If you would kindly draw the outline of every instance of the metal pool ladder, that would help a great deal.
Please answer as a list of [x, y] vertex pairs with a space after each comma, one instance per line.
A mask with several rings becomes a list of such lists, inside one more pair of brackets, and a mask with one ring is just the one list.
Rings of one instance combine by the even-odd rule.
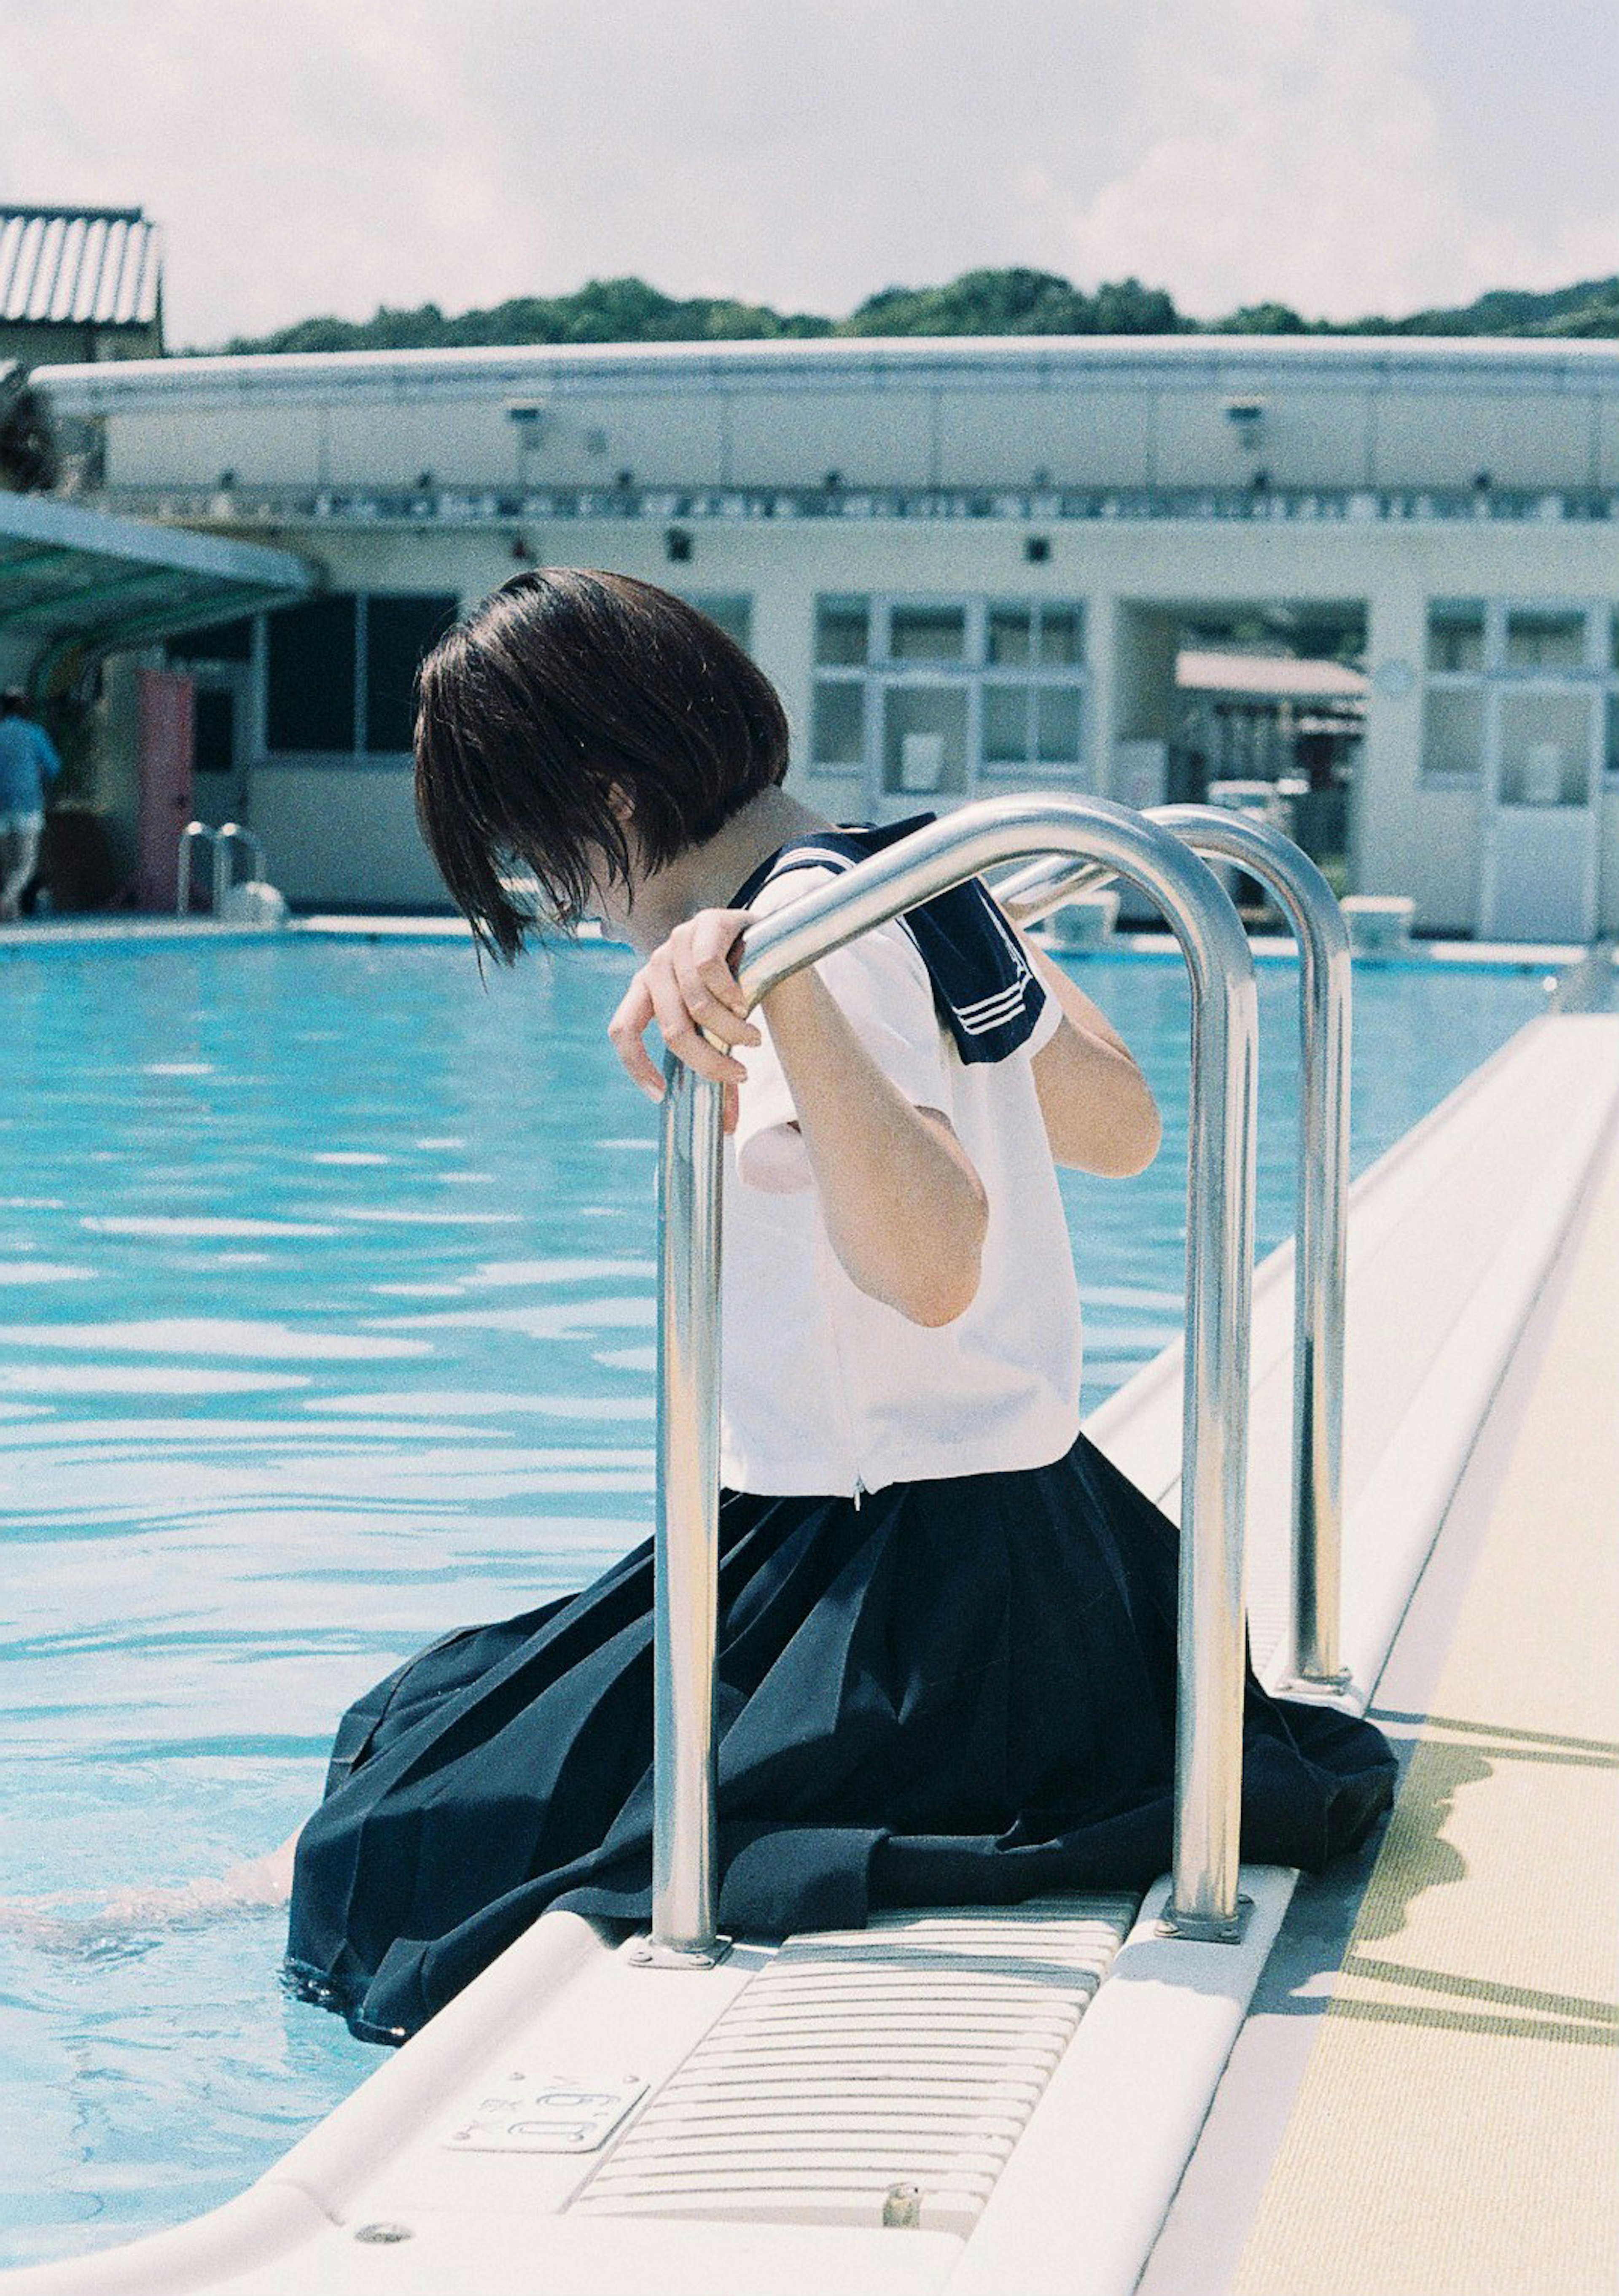
[[[1186, 1938], [1235, 1942], [1243, 1926], [1238, 1892], [1244, 1673], [1243, 1542], [1255, 1177], [1254, 1095], [1257, 996], [1253, 963], [1234, 906], [1213, 873], [1176, 835], [1140, 813], [1102, 798], [1000, 799], [962, 808], [876, 855], [748, 931], [738, 973], [750, 1006], [788, 977], [891, 918], [989, 867], [1040, 855], [1090, 863], [1136, 883], [1161, 907], [1186, 956], [1192, 987], [1187, 1304], [1174, 1843], [1166, 1929]], [[669, 1062], [660, 1158], [658, 1504], [655, 1548], [653, 1923], [641, 1959], [651, 1968], [707, 1966], [725, 1949], [716, 1932], [716, 1719], [722, 1093], [681, 1062]]]
[[[1351, 1679], [1340, 1662], [1345, 1308], [1347, 1219], [1352, 951], [1346, 922], [1332, 890], [1314, 862], [1270, 823], [1212, 807], [1180, 804], [1150, 808], [1144, 817], [1173, 832], [1194, 850], [1236, 862], [1271, 888], [1294, 931], [1300, 960], [1300, 1111], [1296, 1189], [1290, 1673], [1280, 1686], [1289, 1697], [1332, 1697]], [[1118, 873], [1100, 864], [1059, 857], [1039, 861], [997, 883], [995, 896], [1018, 924], [1027, 926]]]
[[263, 845], [254, 833], [241, 824], [230, 821], [217, 828], [194, 818], [182, 831], [178, 849], [176, 882], [176, 914], [183, 918], [191, 913], [194, 855], [199, 844], [208, 844], [211, 857], [211, 911], [216, 920], [222, 915], [224, 898], [235, 879], [235, 855], [238, 849], [247, 851], [249, 865], [247, 883], [265, 882], [266, 868]]

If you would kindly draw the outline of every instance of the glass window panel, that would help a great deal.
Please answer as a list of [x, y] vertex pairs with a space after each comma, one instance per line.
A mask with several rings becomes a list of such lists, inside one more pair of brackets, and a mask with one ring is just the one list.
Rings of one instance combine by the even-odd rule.
[[689, 598], [688, 602], [714, 622], [744, 651], [749, 650], [751, 640], [751, 597], [741, 594], [698, 594]]
[[968, 690], [963, 685], [931, 686], [892, 686], [885, 695], [883, 737], [883, 788], [886, 794], [918, 796], [962, 794], [967, 787]]
[[234, 694], [228, 690], [216, 687], [199, 687], [194, 694], [192, 770], [199, 775], [230, 775], [235, 768], [234, 719]]
[[364, 747], [371, 754], [396, 754], [409, 751], [413, 744], [415, 675], [422, 660], [455, 619], [460, 604], [457, 597], [442, 594], [371, 595], [366, 603], [366, 722]]
[[815, 658], [818, 663], [829, 665], [864, 664], [869, 653], [870, 608], [864, 599], [822, 599], [817, 605]]
[[993, 666], [1026, 665], [1032, 659], [1032, 611], [1027, 609], [994, 609], [988, 613], [987, 659]]
[[1025, 763], [1030, 756], [1029, 727], [1030, 690], [1023, 686], [986, 684], [983, 694], [983, 756], [986, 764]]
[[1484, 611], [1481, 601], [1433, 601], [1428, 614], [1427, 665], [1430, 669], [1445, 673], [1483, 670], [1484, 657]]
[[1615, 609], [1611, 618], [1609, 636], [1609, 660], [1611, 668], [1619, 671], [1619, 609]]
[[1605, 763], [1607, 773], [1619, 775], [1619, 691], [1610, 691], [1606, 697]]
[[1078, 607], [1045, 607], [1041, 611], [1039, 660], [1048, 666], [1075, 666], [1083, 660], [1083, 613]]
[[230, 661], [245, 663], [252, 658], [252, 618], [245, 617], [176, 635], [167, 641], [167, 657], [172, 663]]
[[273, 612], [267, 619], [266, 748], [272, 753], [354, 753], [356, 651], [355, 596], [331, 594]]
[[1585, 614], [1579, 611], [1514, 610], [1507, 617], [1505, 660], [1508, 668], [1582, 668], [1585, 659]]
[[865, 687], [863, 681], [851, 679], [817, 680], [814, 690], [812, 724], [812, 758], [817, 765], [860, 767], [864, 757]]
[[961, 661], [965, 655], [966, 612], [962, 606], [931, 607], [895, 606], [892, 611], [890, 648], [893, 660], [906, 661], [928, 660]]
[[1037, 759], [1043, 763], [1076, 764], [1079, 758], [1081, 737], [1081, 694], [1077, 688], [1063, 685], [1043, 686], [1037, 694]]
[[1500, 803], [1512, 806], [1580, 806], [1587, 802], [1590, 730], [1590, 702], [1586, 695], [1577, 693], [1517, 693], [1505, 695], [1501, 703]]
[[1425, 698], [1423, 734], [1422, 768], [1424, 775], [1476, 780], [1480, 773], [1484, 742], [1484, 696], [1482, 689], [1428, 689]]

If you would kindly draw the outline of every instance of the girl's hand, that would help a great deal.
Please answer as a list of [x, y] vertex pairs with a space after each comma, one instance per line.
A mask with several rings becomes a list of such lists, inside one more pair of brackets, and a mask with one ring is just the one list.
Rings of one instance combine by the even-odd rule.
[[743, 909], [712, 909], [700, 912], [676, 929], [639, 971], [609, 1025], [608, 1035], [629, 1076], [655, 1101], [664, 1097], [664, 1078], [643, 1043], [646, 1029], [656, 1021], [668, 1049], [699, 1075], [725, 1086], [724, 1126], [728, 1132], [735, 1126], [737, 1088], [747, 1071], [724, 1048], [763, 1042], [758, 1029], [748, 1020], [742, 992], [728, 959], [752, 912]]

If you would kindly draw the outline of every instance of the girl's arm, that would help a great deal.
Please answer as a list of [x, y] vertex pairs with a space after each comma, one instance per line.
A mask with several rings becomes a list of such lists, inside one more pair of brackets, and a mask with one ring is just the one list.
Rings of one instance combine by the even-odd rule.
[[[812, 967], [771, 992], [764, 1005], [818, 1192], [830, 1240], [852, 1283], [918, 1324], [937, 1327], [961, 1316], [976, 1294], [989, 1211], [979, 1177], [942, 1112], [917, 1106], [875, 1062]], [[727, 959], [748, 912], [707, 910], [678, 928], [638, 972], [608, 1032], [632, 1077], [656, 1099], [664, 1086], [642, 1038], [655, 1018], [671, 1050], [697, 1071], [726, 1086], [728, 1130], [735, 1122], [735, 1090], [747, 1073], [728, 1048], [761, 1043]]]
[[1161, 1141], [1162, 1124], [1151, 1090], [1124, 1044], [1097, 1006], [1050, 956], [1015, 926], [1027, 959], [1063, 1012], [1065, 1021], [1033, 1059], [1033, 1070], [1052, 1154], [1058, 1162], [1111, 1177], [1132, 1176], [1152, 1162]]
[[841, 1010], [812, 966], [784, 983], [764, 1001], [766, 1016], [792, 1095], [833, 1250], [854, 1284], [920, 1324], [939, 1327], [962, 1314], [977, 1293], [989, 1209], [980, 1177], [942, 1111], [915, 1105], [871, 1060]]

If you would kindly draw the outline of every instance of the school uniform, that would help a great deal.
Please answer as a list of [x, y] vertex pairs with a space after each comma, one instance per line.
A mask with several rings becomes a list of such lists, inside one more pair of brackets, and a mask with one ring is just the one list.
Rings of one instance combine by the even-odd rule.
[[[985, 890], [975, 881], [862, 938], [817, 968], [872, 1060], [912, 1102], [945, 1115], [982, 1177], [990, 1210], [977, 1295], [954, 1323], [928, 1330], [857, 1290], [832, 1253], [787, 1081], [762, 1014], [725, 1158], [717, 1824], [721, 1927], [741, 1936], [863, 1924], [874, 1906], [1012, 1902], [1044, 1890], [1144, 1888], [1171, 1864], [1179, 1531], [1080, 1431], [1081, 1318], [1069, 1240], [1031, 1066], [1061, 1018]], [[641, 1924], [650, 1915], [652, 1561], [649, 1540], [581, 1592], [503, 1623], [460, 1630], [405, 1663], [353, 1706], [339, 1726], [324, 1800], [299, 1839], [287, 1967], [294, 1988], [342, 2013], [362, 2038], [398, 2041], [415, 2030], [550, 1906]], [[1354, 1716], [1271, 1700], [1247, 1674], [1242, 1854], [1314, 1870], [1362, 1841], [1392, 1800], [1394, 1759], [1378, 1731]], [[918, 824], [796, 840], [740, 889], [734, 902], [765, 914]]]

